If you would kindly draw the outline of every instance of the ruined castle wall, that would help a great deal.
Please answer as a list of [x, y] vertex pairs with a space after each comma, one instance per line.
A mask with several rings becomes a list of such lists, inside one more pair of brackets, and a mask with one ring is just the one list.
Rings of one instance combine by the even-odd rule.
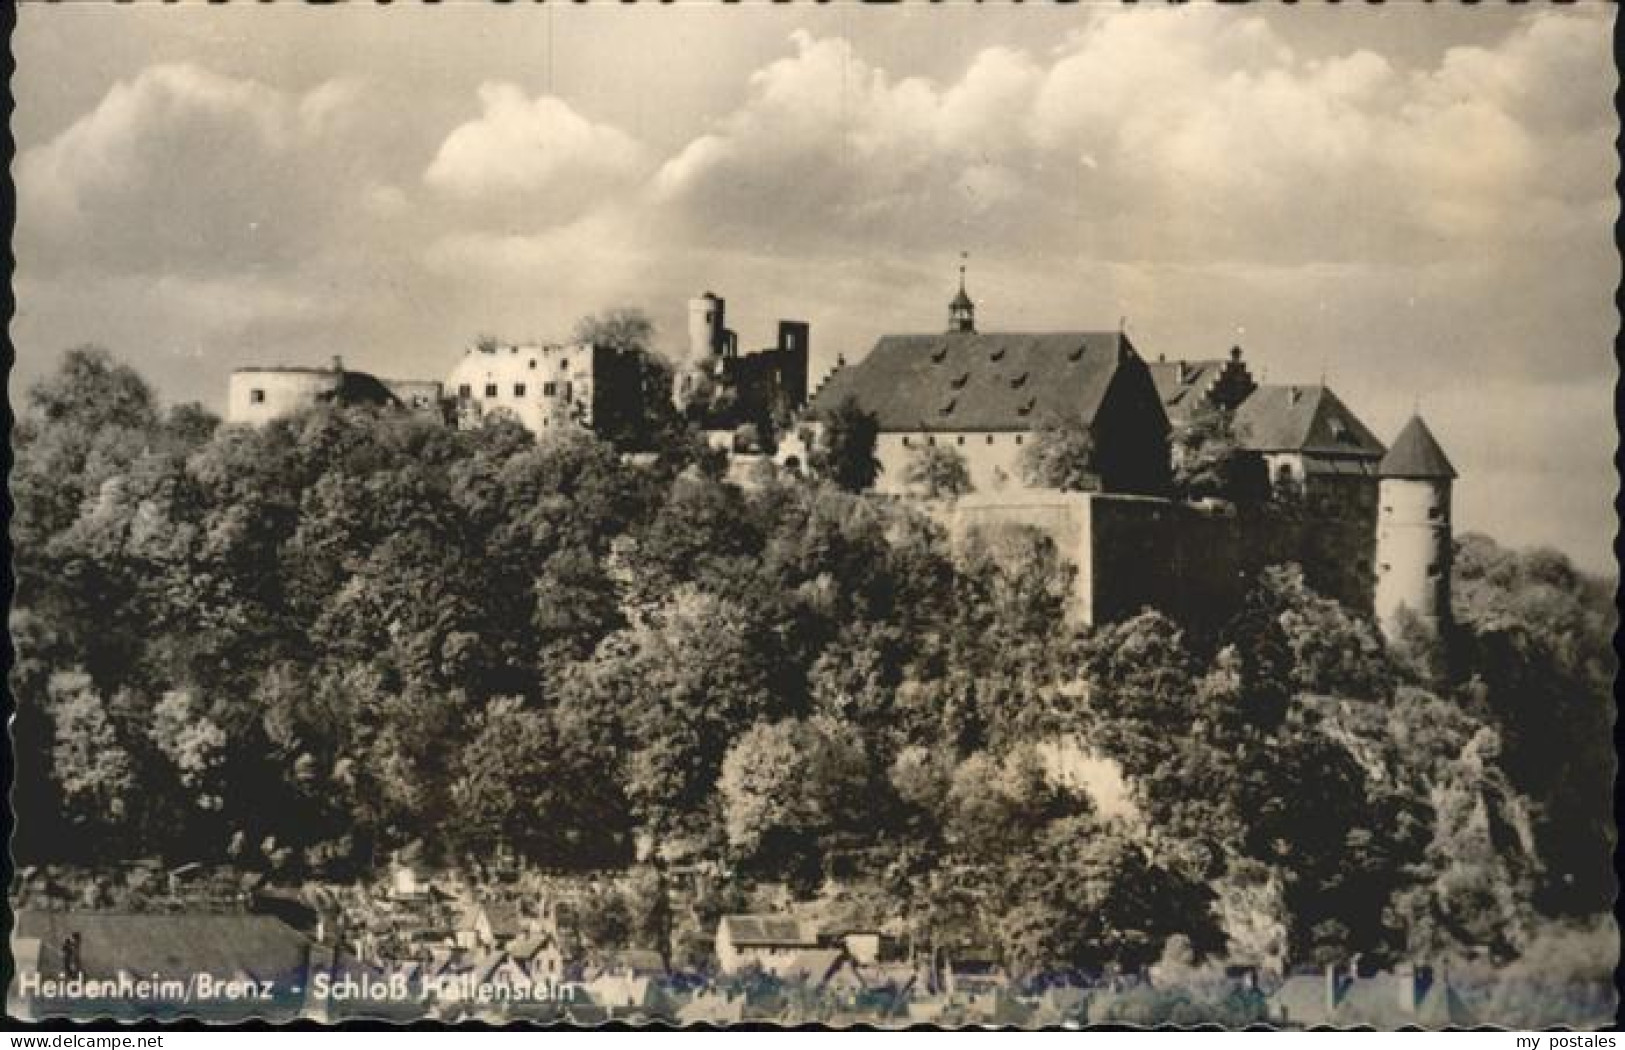
[[260, 424], [314, 407], [321, 397], [336, 390], [341, 380], [341, 373], [335, 370], [289, 367], [273, 368], [246, 368], [235, 370], [229, 378], [226, 419], [230, 423]]

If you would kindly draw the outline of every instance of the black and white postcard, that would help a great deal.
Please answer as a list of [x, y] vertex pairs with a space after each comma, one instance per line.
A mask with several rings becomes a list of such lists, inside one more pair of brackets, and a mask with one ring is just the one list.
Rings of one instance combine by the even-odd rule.
[[1593, 1029], [1614, 1023], [1615, 342], [1617, 122], [1613, 4], [685, 3], [22, 4], [14, 31], [11, 460], [11, 1019], [717, 1025]]

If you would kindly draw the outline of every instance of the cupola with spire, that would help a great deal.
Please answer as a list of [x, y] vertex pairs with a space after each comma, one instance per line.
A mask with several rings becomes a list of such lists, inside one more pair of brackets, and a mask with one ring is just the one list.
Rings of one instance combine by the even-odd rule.
[[953, 333], [975, 333], [975, 304], [968, 295], [965, 285], [965, 257], [962, 253], [962, 259], [959, 269], [959, 285], [957, 293], [950, 304], [948, 332]]

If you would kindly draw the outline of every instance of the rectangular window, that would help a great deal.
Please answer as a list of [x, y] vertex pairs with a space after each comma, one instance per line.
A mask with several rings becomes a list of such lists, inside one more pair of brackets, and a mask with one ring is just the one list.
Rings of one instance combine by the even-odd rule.
[[911, 443], [911, 439], [908, 435], [904, 435], [901, 440], [903, 447], [912, 447]]
[[1014, 443], [1018, 446], [1022, 445], [1023, 441], [1023, 435], [1017, 434], [1014, 439]]
[[528, 361], [528, 367], [531, 369], [535, 369], [537, 365], [536, 359], [533, 358]]
[[1443, 515], [1443, 509], [1438, 506], [1433, 506], [1428, 509], [1428, 519], [1432, 521], [1436, 521], [1441, 519]]
[[472, 394], [472, 387], [468, 384], [460, 384], [458, 390], [458, 394], [460, 398], [469, 398]]
[[561, 359], [560, 366], [560, 371], [569, 371], [569, 363], [568, 359]]
[[995, 439], [994, 435], [990, 433], [986, 437], [986, 445], [992, 445], [995, 443]]
[[562, 396], [568, 401], [572, 396], [572, 383], [566, 380], [562, 385]]
[[543, 384], [543, 392], [544, 396], [551, 397], [555, 396], [557, 392], [557, 383], [549, 381]]
[[514, 396], [521, 398], [525, 396], [526, 392], [526, 385], [523, 383], [516, 383], [514, 386]]
[[265, 390], [256, 388], [250, 391], [250, 402], [253, 404], [263, 404], [265, 401]]
[[492, 383], [485, 386], [485, 396], [489, 398], [493, 398], [497, 396], [498, 392], [498, 388], [497, 384]]
[[957, 443], [960, 447], [965, 445], [965, 436], [960, 434], [957, 438]]
[[936, 443], [934, 435], [927, 437], [927, 444], [934, 447]]

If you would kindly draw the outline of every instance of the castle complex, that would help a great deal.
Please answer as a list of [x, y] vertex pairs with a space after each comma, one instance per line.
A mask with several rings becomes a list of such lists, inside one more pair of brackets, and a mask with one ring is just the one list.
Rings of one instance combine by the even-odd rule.
[[[950, 527], [962, 535], [1013, 525], [1034, 526], [1049, 535], [1078, 571], [1073, 614], [1087, 623], [1120, 619], [1147, 605], [1192, 616], [1233, 608], [1256, 571], [1271, 563], [1298, 562], [1314, 588], [1373, 618], [1392, 635], [1408, 612], [1435, 631], [1449, 615], [1450, 487], [1455, 471], [1420, 417], [1412, 419], [1390, 449], [1325, 385], [1261, 385], [1253, 379], [1238, 347], [1223, 359], [1145, 362], [1125, 332], [980, 333], [962, 274], [943, 333], [882, 336], [868, 355], [825, 380], [810, 405], [815, 418], [851, 398], [879, 423], [877, 491], [908, 494], [909, 462], [930, 447], [949, 447], [963, 458], [972, 489], [944, 512]], [[1264, 481], [1260, 497], [1291, 513], [1264, 513], [1262, 507], [1171, 498], [1170, 473], [1182, 450], [1169, 436], [1213, 410], [1225, 414], [1242, 460]], [[1060, 492], [1035, 485], [1023, 468], [1022, 451], [1058, 420], [1088, 433], [1096, 482], [1086, 492]]]
[[[910, 464], [929, 449], [950, 449], [964, 464], [970, 491], [938, 511], [959, 536], [1027, 524], [1047, 533], [1079, 571], [1073, 613], [1086, 623], [1115, 620], [1149, 606], [1195, 615], [1234, 607], [1255, 572], [1269, 563], [1297, 562], [1314, 588], [1373, 618], [1392, 635], [1409, 616], [1436, 631], [1449, 616], [1452, 465], [1420, 417], [1411, 419], [1389, 449], [1324, 385], [1259, 384], [1236, 347], [1224, 358], [1147, 362], [1124, 331], [980, 332], [962, 271], [944, 332], [882, 336], [867, 355], [809, 390], [809, 325], [780, 320], [775, 345], [742, 355], [721, 298], [710, 291], [688, 302], [688, 345], [673, 366], [672, 402], [690, 423], [736, 453], [759, 453], [796, 444], [796, 420], [813, 424], [849, 400], [877, 420], [878, 494], [912, 496]], [[320, 404], [366, 404], [422, 412], [465, 429], [500, 411], [537, 434], [564, 427], [600, 428], [611, 414], [647, 410], [639, 366], [629, 353], [590, 344], [516, 346], [488, 342], [465, 351], [444, 383], [385, 380], [343, 368], [239, 368], [230, 379], [227, 421], [255, 424]], [[1260, 478], [1259, 502], [1175, 499], [1171, 478], [1188, 452], [1178, 435], [1218, 412], [1227, 422], [1239, 456]], [[1047, 428], [1068, 427], [1087, 435], [1092, 483], [1063, 493], [1034, 483], [1025, 456]]]

